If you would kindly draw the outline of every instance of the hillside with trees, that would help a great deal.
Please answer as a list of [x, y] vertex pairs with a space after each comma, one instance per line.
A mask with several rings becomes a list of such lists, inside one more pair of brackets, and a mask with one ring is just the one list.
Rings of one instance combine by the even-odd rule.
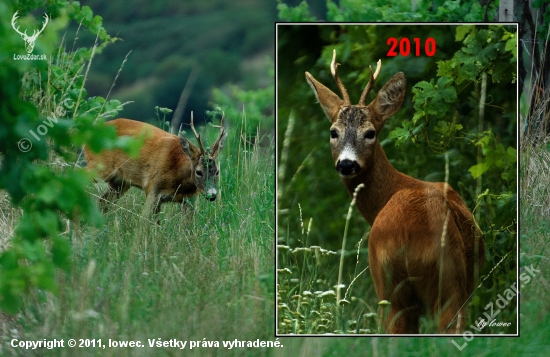
[[[92, 0], [85, 3], [96, 13], [101, 14], [106, 30], [119, 39], [116, 46], [109, 46], [94, 61], [89, 73], [88, 90], [90, 95], [106, 95], [126, 56], [128, 56], [111, 95], [124, 102], [132, 101], [119, 115], [139, 120], [151, 121], [155, 117], [154, 106], [165, 107], [175, 110], [182, 92], [187, 84], [189, 88], [188, 100], [183, 115], [183, 121], [188, 123], [190, 112], [194, 110], [196, 121], [201, 122], [205, 117], [205, 111], [212, 108], [208, 105], [213, 101], [212, 88], [216, 87], [231, 93], [230, 84], [235, 84], [245, 90], [264, 88], [270, 84], [269, 72], [273, 65], [274, 28], [273, 23], [276, 19], [276, 10], [273, 2], [245, 0], [188, 1], [164, 0], [152, 2], [135, 0], [130, 7], [127, 3], [102, 0]], [[81, 31], [78, 35], [77, 46], [91, 46], [96, 38], [92, 33]], [[72, 23], [66, 37], [66, 43], [71, 47], [78, 24]]]

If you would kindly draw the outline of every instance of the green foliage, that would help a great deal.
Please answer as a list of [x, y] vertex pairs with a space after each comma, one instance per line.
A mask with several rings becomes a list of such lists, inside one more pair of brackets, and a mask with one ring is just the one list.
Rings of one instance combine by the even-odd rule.
[[278, 0], [277, 8], [279, 12], [278, 16], [280, 20], [291, 22], [316, 21], [316, 17], [309, 15], [309, 10], [308, 5], [306, 1], [302, 1], [299, 5], [293, 8], [285, 4], [280, 0]]
[[[435, 85], [433, 78], [430, 82], [422, 81], [416, 84], [413, 88], [415, 113], [412, 119], [412, 124], [417, 125], [419, 121], [425, 117], [446, 118], [452, 109], [448, 103], [454, 104], [457, 99], [457, 94], [455, 89], [452, 85], [452, 79], [448, 77], [440, 77]], [[441, 119], [433, 130], [443, 136], [449, 136], [449, 133], [462, 129], [462, 125], [442, 120]], [[405, 138], [393, 133], [393, 130], [388, 137], [394, 137], [398, 139], [398, 143], [403, 143]], [[418, 132], [419, 124], [417, 127], [411, 126], [409, 130]], [[425, 121], [429, 124], [429, 119]]]
[[547, 2], [543, 0], [534, 0], [531, 4], [533, 8], [538, 9], [542, 9], [544, 10], [541, 15], [543, 21], [543, 25], [538, 27], [537, 30], [538, 37], [542, 40], [547, 41], [550, 28], [550, 7], [547, 6]]
[[515, 167], [517, 159], [517, 152], [515, 148], [511, 147], [506, 148], [495, 138], [494, 133], [488, 131], [483, 133], [480, 139], [474, 144], [482, 148], [483, 159], [480, 163], [471, 167], [469, 171], [474, 178], [478, 178], [491, 168], [498, 168], [503, 169], [502, 178], [511, 184], [514, 184], [516, 180]]
[[[170, 124], [166, 119], [166, 114], [168, 114], [172, 112], [172, 110], [168, 108], [161, 107], [155, 106], [155, 111], [157, 118], [158, 123], [160, 124], [157, 126], [163, 130], [170, 132]], [[161, 120], [159, 112], [163, 114], [163, 118]]]
[[464, 43], [463, 47], [451, 60], [443, 61], [439, 66], [438, 76], [449, 76], [455, 79], [458, 85], [465, 81], [473, 81], [479, 78], [479, 72], [486, 72], [491, 75], [493, 83], [508, 82], [515, 82], [517, 73], [515, 71], [517, 59], [516, 40], [517, 34], [513, 33], [511, 29], [507, 29], [502, 26], [490, 27], [487, 29], [476, 30], [475, 26], [462, 26], [457, 29], [456, 40]]
[[410, 11], [410, 2], [406, 1], [395, 1], [392, 3], [380, 0], [365, 2], [358, 0], [345, 0], [340, 2], [339, 6], [334, 2], [329, 0], [327, 3], [327, 18], [331, 21], [339, 22], [350, 21], [372, 21], [377, 22], [393, 20], [390, 21], [422, 21], [422, 15]]
[[[397, 143], [403, 143], [412, 136], [416, 143], [424, 140], [416, 134], [434, 133], [423, 137], [433, 138], [428, 143], [433, 150], [443, 152], [456, 145], [454, 138], [459, 140], [472, 134], [462, 130], [471, 130], [462, 124], [469, 121], [458, 112], [459, 97], [457, 93], [463, 91], [469, 84], [478, 82], [482, 72], [488, 73], [491, 83], [514, 83], [516, 79], [515, 69], [517, 56], [515, 44], [516, 35], [502, 26], [491, 26], [487, 29], [479, 29], [472, 25], [457, 27], [455, 40], [465, 44], [451, 59], [438, 62], [438, 83], [421, 81], [413, 87], [415, 113], [412, 119], [412, 124], [406, 121], [401, 128], [394, 129], [390, 134], [389, 138], [397, 138]], [[515, 177], [516, 150], [512, 147], [504, 147], [502, 143], [497, 143], [493, 133], [489, 131], [477, 132], [477, 139], [472, 138], [476, 144], [481, 146], [484, 159], [469, 169], [475, 179], [492, 167], [503, 169], [502, 177], [513, 182]], [[516, 145], [513, 141], [507, 145]], [[452, 120], [448, 121], [449, 116]], [[433, 125], [434, 120], [437, 124]]]
[[[165, 203], [159, 216], [161, 227], [149, 226], [144, 230], [140, 229], [144, 219], [140, 215], [145, 199], [142, 190], [130, 189], [104, 216], [104, 224], [100, 227], [85, 225], [71, 236], [72, 262], [70, 273], [57, 273], [53, 282], [58, 288], [57, 296], [40, 291], [23, 296], [23, 308], [15, 322], [8, 321], [10, 334], [18, 333], [34, 340], [57, 338], [67, 340], [75, 336], [90, 336], [106, 344], [108, 340], [133, 339], [142, 341], [144, 353], [159, 356], [172, 356], [174, 348], [149, 348], [147, 340], [151, 334], [167, 341], [174, 338], [190, 341], [215, 341], [254, 340], [273, 341], [274, 320], [273, 311], [274, 283], [273, 277], [274, 177], [273, 137], [270, 146], [248, 145], [245, 133], [230, 127], [225, 145], [217, 161], [220, 167], [219, 196], [213, 203], [200, 196], [193, 200], [194, 212], [191, 216], [177, 204]], [[220, 348], [216, 350], [226, 356], [263, 356], [270, 355], [269, 349]], [[120, 357], [122, 349], [117, 348], [93, 349], [89, 347], [85, 353]], [[58, 356], [60, 349], [44, 349], [42, 356]], [[20, 350], [7, 345], [3, 350], [16, 355]], [[103, 186], [90, 188], [92, 194], [102, 194]], [[135, 355], [136, 349], [127, 349], [122, 355]]]
[[[441, 6], [436, 6], [437, 12], [431, 16], [432, 21], [441, 21], [452, 22], [457, 21], [464, 22], [483, 21], [484, 10], [478, 1], [469, 1], [449, 0], [444, 2]], [[492, 4], [491, 9], [491, 14], [490, 18], [495, 19], [497, 14], [497, 8], [495, 4]]]
[[[332, 22], [441, 22], [468, 22], [483, 21], [486, 10], [478, 0], [465, 0], [430, 1], [424, 0], [417, 1], [413, 9], [410, 0], [394, 0], [390, 1], [380, 0], [369, 1], [353, 0], [342, 0], [337, 3], [331, 0], [327, 0], [327, 9], [326, 20]], [[279, 18], [284, 21], [299, 22], [317, 21], [315, 17], [310, 14], [307, 2], [303, 1], [293, 9], [279, 0], [278, 6]], [[485, 6], [489, 6], [487, 13], [489, 19], [495, 19], [497, 15], [497, 5], [489, 1]]]
[[[262, 136], [266, 133], [270, 133], [274, 125], [274, 105], [273, 101], [274, 95], [274, 71], [270, 69], [269, 76], [270, 81], [265, 88], [250, 90], [245, 90], [236, 85], [231, 84], [223, 88], [214, 88], [212, 91], [212, 101], [211, 106], [224, 111], [228, 117], [230, 123], [237, 123], [236, 130], [243, 130], [252, 142], [258, 135]], [[242, 110], [242, 121], [238, 119], [240, 110]], [[215, 115], [216, 112], [208, 113]]]
[[[191, 72], [197, 73], [196, 80], [190, 88], [190, 94], [182, 117], [187, 122], [192, 110], [197, 124], [201, 124], [212, 100], [212, 87], [224, 88], [230, 82], [246, 90], [263, 89], [269, 79], [267, 75], [268, 67], [263, 57], [273, 54], [273, 21], [277, 19], [275, 5], [271, 0], [251, 1], [214, 0], [204, 4], [198, 1], [160, 0], [153, 3], [140, 0], [129, 8], [126, 3], [107, 0], [89, 0], [85, 3], [96, 11], [100, 11], [107, 28], [122, 40], [115, 46], [108, 47], [104, 54], [93, 61], [87, 87], [91, 95], [106, 95], [124, 57], [131, 51], [124, 70], [117, 79], [117, 85], [113, 89], [113, 96], [125, 102], [132, 101], [121, 113], [122, 117], [149, 122], [156, 122], [155, 113], [150, 109], [156, 105], [175, 109]], [[96, 35], [89, 33], [78, 33], [79, 43], [93, 45]], [[74, 31], [70, 31], [65, 38], [72, 44]]]
[[[22, 209], [22, 215], [11, 239], [9, 248], [0, 254], [0, 309], [12, 313], [20, 310], [23, 300], [23, 294], [35, 288], [57, 292], [57, 286], [54, 280], [55, 268], [67, 270], [71, 267], [72, 255], [70, 245], [61, 232], [66, 218], [99, 226], [103, 219], [88, 192], [89, 182], [88, 174], [82, 169], [56, 169], [52, 163], [61, 163], [61, 167], [73, 166], [64, 162], [75, 162], [73, 148], [88, 144], [95, 151], [107, 148], [135, 149], [136, 143], [125, 141], [117, 141], [114, 129], [95, 124], [99, 119], [111, 116], [121, 109], [121, 103], [115, 100], [107, 101], [101, 97], [88, 98], [84, 88], [85, 78], [82, 72], [86, 52], [92, 54], [93, 50], [82, 49], [71, 55], [65, 53], [64, 48], [54, 49], [44, 45], [40, 48], [54, 54], [52, 62], [48, 66], [43, 62], [20, 64], [5, 54], [21, 51], [21, 38], [9, 28], [9, 17], [17, 10], [13, 2], [7, 6], [2, 3], [0, 32], [4, 32], [1, 52], [0, 93], [3, 99], [1, 104], [0, 147], [0, 188], [6, 190], [13, 204]], [[105, 32], [101, 24], [101, 18], [93, 15], [88, 7], [81, 8], [77, 2], [69, 3], [57, 1], [48, 3], [47, 10], [53, 22], [64, 13], [79, 21], [107, 44], [112, 40]], [[28, 11], [39, 5], [27, 3], [18, 9]], [[47, 137], [42, 135], [40, 130], [47, 132]]]

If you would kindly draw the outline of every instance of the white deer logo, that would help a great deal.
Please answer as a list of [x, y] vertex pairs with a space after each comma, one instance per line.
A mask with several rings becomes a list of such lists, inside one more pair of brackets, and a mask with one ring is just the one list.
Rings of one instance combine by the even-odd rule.
[[20, 34], [25, 42], [25, 47], [28, 54], [32, 53], [32, 52], [34, 48], [35, 42], [39, 34], [43, 31], [47, 24], [49, 20], [48, 14], [44, 14], [45, 21], [42, 28], [38, 31], [34, 30], [32, 35], [28, 36], [26, 33], [27, 30], [23, 33], [19, 31], [19, 27], [18, 25], [16, 29], [16, 21], [18, 17], [17, 15], [18, 11], [16, 11], [13, 16], [11, 22], [12, 26], [16, 32]]

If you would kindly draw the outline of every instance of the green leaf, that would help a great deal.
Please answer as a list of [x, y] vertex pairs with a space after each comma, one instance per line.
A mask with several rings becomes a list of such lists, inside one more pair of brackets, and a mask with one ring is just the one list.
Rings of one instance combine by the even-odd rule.
[[35, 229], [35, 225], [30, 214], [23, 216], [20, 220], [15, 229], [15, 232], [17, 236], [30, 241], [34, 240], [39, 238]]
[[102, 28], [103, 30], [102, 21], [102, 17], [98, 15], [96, 15], [90, 22], [88, 27], [90, 31], [91, 32], [95, 34], [96, 34], [101, 31]]
[[54, 279], [54, 267], [52, 263], [45, 259], [40, 262], [32, 265], [28, 267], [30, 283], [35, 286], [42, 289], [57, 293], [57, 285]]
[[453, 79], [449, 77], [445, 76], [443, 76], [439, 78], [436, 85], [440, 90], [453, 83]]
[[450, 60], [446, 60], [448, 61], [439, 61], [437, 62], [438, 68], [437, 76], [442, 76], [455, 77], [455, 76], [457, 65], [454, 61]]
[[89, 6], [83, 6], [81, 10], [81, 12], [83, 23], [84, 21], [86, 25], [89, 25], [89, 23], [92, 19], [93, 16], [93, 12]]
[[424, 111], [419, 109], [420, 110], [416, 110], [411, 121], [412, 121], [413, 125], [416, 125], [418, 121], [426, 116], [426, 114]]
[[389, 133], [388, 138], [389, 139], [393, 139], [393, 138], [397, 139], [395, 143], [396, 146], [400, 146], [399, 145], [406, 142], [411, 136], [411, 128], [412, 124], [410, 121], [406, 121], [402, 123], [402, 127], [398, 127], [394, 129]]
[[42, 200], [44, 203], [49, 204], [53, 203], [60, 196], [61, 188], [60, 183], [54, 181], [42, 186], [40, 190], [36, 194], [38, 199]]
[[0, 255], [0, 265], [2, 268], [0, 271], [3, 270], [8, 270], [16, 268], [18, 265], [16, 252], [13, 250], [4, 250]]
[[512, 53], [514, 62], [517, 60], [517, 39], [515, 35], [513, 35], [511, 39], [509, 39], [506, 43], [505, 50]]
[[71, 247], [68, 241], [63, 238], [58, 236], [52, 239], [52, 260], [54, 265], [66, 271], [68, 271], [72, 263], [71, 260]]
[[[37, 212], [32, 212], [36, 223], [36, 227], [46, 234], [51, 236], [55, 235], [58, 231], [59, 226], [59, 222], [58, 217], [53, 210], [45, 210]], [[58, 197], [58, 200], [63, 201], [63, 197]]]
[[[6, 280], [0, 287], [0, 294], [2, 297], [0, 300], [0, 309], [8, 313], [13, 314], [17, 313], [21, 309], [22, 303], [22, 296], [21, 298], [22, 289], [18, 289], [13, 286], [8, 284], [11, 282]], [[1, 279], [7, 279], [4, 277], [0, 276]]]
[[466, 25], [462, 26], [458, 26], [456, 31], [455, 40], [458, 41], [462, 41], [466, 35], [473, 31], [475, 29], [474, 25]]
[[277, 8], [279, 11], [279, 18], [284, 21], [295, 22], [307, 22], [316, 21], [315, 17], [310, 15], [309, 9], [308, 5], [306, 1], [302, 1], [297, 7], [292, 8], [287, 5], [280, 0], [278, 0]]
[[481, 163], [470, 167], [469, 171], [474, 179], [478, 178], [480, 176], [488, 170], [488, 165], [484, 163]]
[[508, 147], [506, 151], [507, 156], [508, 160], [511, 164], [515, 164], [517, 160], [517, 151], [516, 149], [512, 147]]
[[31, 262], [37, 262], [42, 261], [45, 255], [44, 247], [42, 241], [37, 239], [32, 242], [25, 240], [21, 242], [22, 252], [24, 257]]

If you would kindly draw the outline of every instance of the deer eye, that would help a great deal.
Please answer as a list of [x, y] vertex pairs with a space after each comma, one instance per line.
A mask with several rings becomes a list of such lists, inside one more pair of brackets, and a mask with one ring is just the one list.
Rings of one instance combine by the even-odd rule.
[[375, 135], [375, 131], [374, 130], [370, 130], [365, 134], [365, 138], [368, 139], [374, 139]]
[[219, 176], [219, 171], [220, 170], [216, 171], [215, 176]]
[[196, 170], [195, 174], [197, 175], [195, 176], [201, 177], [203, 176], [203, 172], [200, 170]]
[[336, 130], [332, 130], [331, 129], [330, 134], [331, 139], [335, 139], [338, 138], [338, 134]]

